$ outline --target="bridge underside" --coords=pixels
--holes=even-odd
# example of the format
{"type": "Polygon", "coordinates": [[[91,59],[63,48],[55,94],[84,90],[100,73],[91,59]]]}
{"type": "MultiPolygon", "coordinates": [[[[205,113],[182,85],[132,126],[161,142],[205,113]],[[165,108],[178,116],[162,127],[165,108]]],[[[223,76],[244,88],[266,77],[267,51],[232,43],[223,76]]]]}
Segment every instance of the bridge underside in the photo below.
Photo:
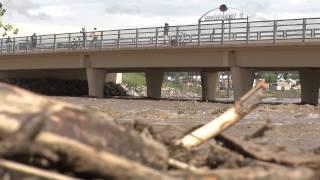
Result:
{"type": "Polygon", "coordinates": [[[228,47],[202,47],[146,49],[133,49],[98,51],[61,52],[51,53],[17,54],[0,56],[0,78],[33,78],[38,77],[88,80],[89,88],[89,95],[97,97],[103,97],[103,85],[106,75],[110,73],[123,72],[145,72],[148,90],[147,91],[148,96],[152,98],[161,98],[161,88],[164,72],[173,71],[179,71],[200,72],[202,76],[203,96],[204,100],[215,100],[215,93],[218,75],[217,72],[222,71],[230,71],[233,76],[233,83],[235,99],[237,99],[253,86],[254,76],[255,71],[280,70],[299,71],[302,89],[301,94],[302,102],[315,105],[318,104],[319,94],[320,78],[320,45],[293,45],[288,46],[276,46],[228,47]]]}

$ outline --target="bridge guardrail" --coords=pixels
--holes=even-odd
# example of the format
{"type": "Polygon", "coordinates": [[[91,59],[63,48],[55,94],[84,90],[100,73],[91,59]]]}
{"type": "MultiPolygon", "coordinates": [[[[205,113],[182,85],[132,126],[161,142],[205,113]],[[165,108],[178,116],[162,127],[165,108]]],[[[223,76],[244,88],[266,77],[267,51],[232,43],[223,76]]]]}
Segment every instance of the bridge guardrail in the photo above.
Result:
{"type": "Polygon", "coordinates": [[[275,44],[285,40],[305,41],[311,39],[320,39],[320,18],[305,18],[303,19],[292,19],[261,21],[234,21],[236,22],[226,20],[194,25],[170,26],[167,33],[163,27],[140,28],[130,29],[124,29],[100,31],[69,33],[41,35],[37,36],[36,39],[30,37],[13,37],[10,42],[5,38],[0,40],[0,53],[2,54],[41,51],[47,51],[68,50],[113,48],[132,47],[150,47],[173,46],[180,46],[210,44],[223,45],[227,43],[247,43],[261,41],[267,41],[275,44]]]}

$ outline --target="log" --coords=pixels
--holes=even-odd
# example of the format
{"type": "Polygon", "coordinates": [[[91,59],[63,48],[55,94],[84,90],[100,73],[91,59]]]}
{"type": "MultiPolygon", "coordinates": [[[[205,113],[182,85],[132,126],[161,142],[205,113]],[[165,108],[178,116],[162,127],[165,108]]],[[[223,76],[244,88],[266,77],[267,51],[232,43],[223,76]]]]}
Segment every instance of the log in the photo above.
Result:
{"type": "Polygon", "coordinates": [[[176,141],[175,144],[182,146],[188,149],[195,147],[205,142],[209,139],[219,134],[225,130],[233,125],[258,106],[262,98],[262,91],[266,88],[266,84],[262,82],[258,84],[255,88],[252,89],[247,93],[237,102],[236,102],[234,106],[217,118],[182,138],[176,141]]]}
{"type": "Polygon", "coordinates": [[[20,172],[26,174],[31,175],[42,178],[54,180],[80,180],[80,179],[63,175],[53,172],[48,171],[46,170],[40,169],[22,164],[7,160],[3,159],[0,159],[0,167],[2,167],[9,170],[20,172]]]}
{"type": "Polygon", "coordinates": [[[59,136],[81,142],[82,144],[94,147],[94,149],[104,151],[134,161],[138,162],[157,169],[162,170],[167,168],[168,153],[166,148],[161,144],[149,138],[143,136],[133,130],[125,128],[115,123],[112,117],[107,114],[102,114],[86,108],[54,100],[46,97],[40,96],[30,92],[4,83],[0,83],[0,127],[0,137],[4,137],[16,130],[20,124],[34,117],[40,117],[46,120],[42,131],[36,141],[36,143],[43,144],[60,151],[59,153],[68,153],[68,149],[61,146],[54,141],[49,143],[42,138],[42,134],[45,133],[52,135],[54,134],[59,136]]]}
{"type": "MultiPolygon", "coordinates": [[[[135,179],[133,178],[142,179],[173,179],[164,173],[142,165],[138,163],[113,154],[105,151],[98,150],[92,147],[81,143],[72,139],[64,137],[48,132],[41,132],[35,139],[35,143],[48,148],[63,155],[64,157],[63,162],[64,166],[68,165],[74,173],[89,178],[100,178],[107,179],[113,177],[120,179],[135,179]]],[[[18,130],[20,125],[18,121],[14,120],[2,120],[0,123],[0,134],[3,135],[5,134],[8,135],[18,130]]]]}

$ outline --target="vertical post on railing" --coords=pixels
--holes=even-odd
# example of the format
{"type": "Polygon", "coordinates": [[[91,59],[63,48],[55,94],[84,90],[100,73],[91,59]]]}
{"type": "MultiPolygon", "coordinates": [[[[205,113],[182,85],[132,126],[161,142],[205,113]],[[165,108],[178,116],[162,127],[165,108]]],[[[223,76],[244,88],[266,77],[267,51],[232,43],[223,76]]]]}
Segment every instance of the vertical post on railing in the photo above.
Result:
{"type": "Polygon", "coordinates": [[[156,27],[156,45],[154,46],[158,47],[158,43],[159,33],[158,27],[156,27]]]}
{"type": "Polygon", "coordinates": [[[139,30],[140,29],[136,28],[136,47],[140,46],[138,45],[139,43],[139,30]]]}
{"type": "Polygon", "coordinates": [[[39,51],[41,51],[42,47],[42,35],[40,35],[39,38],[39,51]]]}
{"type": "Polygon", "coordinates": [[[198,45],[202,44],[201,43],[201,21],[199,18],[198,25],[198,45]]]}
{"type": "Polygon", "coordinates": [[[57,47],[56,44],[57,44],[56,41],[56,34],[54,34],[54,41],[53,44],[54,42],[53,46],[54,44],[53,48],[55,52],[57,47]]]}
{"type": "Polygon", "coordinates": [[[246,25],[247,23],[246,28],[246,42],[248,45],[250,38],[250,25],[249,18],[247,15],[247,21],[246,25]]]}
{"type": "Polygon", "coordinates": [[[104,35],[103,31],[101,31],[100,36],[100,49],[104,48],[103,47],[103,41],[104,37],[103,39],[104,35]]]}
{"type": "Polygon", "coordinates": [[[1,51],[0,49],[2,55],[3,53],[3,37],[1,40],[1,51]]]}
{"type": "Polygon", "coordinates": [[[303,18],[303,21],[302,34],[303,32],[302,37],[302,41],[305,42],[306,38],[306,27],[307,21],[306,23],[307,19],[305,18],[303,18]]]}
{"type": "Polygon", "coordinates": [[[231,21],[230,19],[228,25],[229,25],[228,29],[229,27],[229,31],[228,34],[229,32],[228,36],[229,42],[231,39],[231,21]]]}
{"type": "Polygon", "coordinates": [[[311,29],[311,37],[314,38],[315,36],[315,29],[311,29]]]}
{"type": "Polygon", "coordinates": [[[225,44],[224,43],[224,35],[225,31],[224,33],[225,29],[224,24],[224,20],[222,20],[221,29],[221,45],[225,44]]]}
{"type": "Polygon", "coordinates": [[[120,48],[120,30],[118,30],[117,44],[117,48],[120,48]]]}
{"type": "Polygon", "coordinates": [[[277,36],[277,22],[278,21],[274,20],[273,33],[273,44],[275,45],[276,44],[277,36]]]}
{"type": "Polygon", "coordinates": [[[15,51],[16,38],[13,38],[13,54],[15,51]]]}
{"type": "Polygon", "coordinates": [[[70,51],[71,47],[71,33],[69,33],[68,36],[68,48],[70,51]]]}
{"type": "Polygon", "coordinates": [[[176,26],[176,45],[179,46],[180,44],[179,31],[179,26],[176,26]]]}
{"type": "Polygon", "coordinates": [[[26,38],[26,44],[25,42],[26,47],[25,51],[27,54],[29,46],[29,41],[27,36],[26,38]]]}

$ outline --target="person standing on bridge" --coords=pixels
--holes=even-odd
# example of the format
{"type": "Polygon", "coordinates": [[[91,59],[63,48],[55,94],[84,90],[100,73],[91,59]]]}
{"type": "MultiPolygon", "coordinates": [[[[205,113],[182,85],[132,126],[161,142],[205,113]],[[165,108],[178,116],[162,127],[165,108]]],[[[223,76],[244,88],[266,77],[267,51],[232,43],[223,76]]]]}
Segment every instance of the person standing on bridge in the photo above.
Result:
{"type": "Polygon", "coordinates": [[[169,25],[166,21],[164,28],[164,44],[166,44],[168,40],[169,29],[169,25]]]}
{"type": "Polygon", "coordinates": [[[36,48],[37,44],[37,37],[36,33],[33,33],[32,37],[31,35],[31,48],[34,49],[36,48]]]}
{"type": "Polygon", "coordinates": [[[81,28],[83,29],[79,32],[82,33],[83,38],[82,36],[83,43],[83,45],[82,43],[84,50],[86,47],[87,42],[86,44],[87,41],[87,37],[86,30],[85,28],[81,28]]]}
{"type": "Polygon", "coordinates": [[[97,28],[94,28],[94,31],[92,31],[90,37],[92,38],[91,45],[92,48],[96,48],[97,46],[98,37],[99,35],[97,31],[97,28]]]}
{"type": "Polygon", "coordinates": [[[10,52],[11,51],[12,41],[9,35],[6,40],[7,48],[7,52],[10,52]]]}

